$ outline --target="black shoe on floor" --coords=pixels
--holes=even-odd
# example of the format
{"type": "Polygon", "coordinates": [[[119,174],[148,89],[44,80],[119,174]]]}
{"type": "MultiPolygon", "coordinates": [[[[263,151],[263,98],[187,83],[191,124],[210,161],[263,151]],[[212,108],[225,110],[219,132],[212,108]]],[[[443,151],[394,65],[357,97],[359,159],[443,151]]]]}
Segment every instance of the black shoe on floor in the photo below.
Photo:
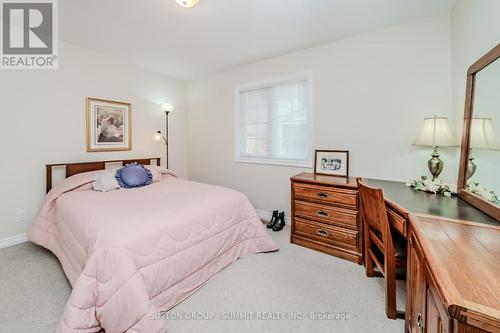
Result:
{"type": "Polygon", "coordinates": [[[274,211],[273,212],[272,217],[268,224],[267,223],[267,228],[269,228],[270,229],[274,227],[278,221],[279,216],[279,212],[280,211],[276,210],[274,211]]]}
{"type": "Polygon", "coordinates": [[[284,228],[285,224],[285,217],[284,219],[285,214],[286,213],[282,212],[280,213],[278,218],[279,222],[274,225],[272,229],[274,230],[272,231],[280,231],[284,228]]]}

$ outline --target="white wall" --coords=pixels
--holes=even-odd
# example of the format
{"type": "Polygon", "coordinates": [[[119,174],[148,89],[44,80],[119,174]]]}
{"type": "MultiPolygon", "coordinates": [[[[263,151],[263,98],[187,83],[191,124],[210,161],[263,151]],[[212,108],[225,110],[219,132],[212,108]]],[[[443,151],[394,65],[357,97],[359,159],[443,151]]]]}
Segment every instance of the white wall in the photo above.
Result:
{"type": "MultiPolygon", "coordinates": [[[[466,76],[468,67],[485,54],[500,42],[500,0],[457,0],[456,4],[451,13],[451,31],[453,74],[453,107],[457,122],[457,127],[461,133],[465,102],[466,76]]],[[[480,181],[481,185],[499,191],[500,187],[500,178],[498,174],[500,163],[500,152],[474,150],[473,153],[476,158],[477,169],[476,174],[471,180],[480,181]]],[[[500,109],[496,109],[496,117],[500,117],[500,109]]],[[[497,133],[497,141],[500,137],[500,133],[497,133]]],[[[489,115],[494,118],[494,114],[489,115]]]]}
{"type": "MultiPolygon", "coordinates": [[[[348,149],[350,153],[350,175],[404,181],[413,176],[428,173],[427,166],[430,150],[411,146],[423,122],[423,118],[435,114],[452,117],[451,92],[451,65],[449,15],[443,15],[426,19],[260,62],[192,82],[188,84],[189,162],[189,174],[192,179],[235,188],[247,194],[258,210],[283,209],[289,211],[290,189],[289,177],[300,172],[313,170],[275,166],[235,163],[233,159],[233,137],[234,85],[311,69],[313,75],[313,88],[314,146],[318,149],[348,149]]],[[[456,149],[442,149],[445,164],[444,179],[456,180],[457,170],[455,159],[456,149]]]]}
{"type": "Polygon", "coordinates": [[[157,104],[167,101],[176,105],[177,109],[171,116],[171,168],[181,176],[187,176],[187,160],[185,132],[186,122],[186,83],[168,77],[124,64],[118,59],[107,58],[66,43],[60,43],[60,68],[54,71],[0,71],[0,157],[0,240],[25,232],[39,209],[44,196],[46,163],[164,156],[164,144],[153,142],[153,135],[157,129],[163,129],[164,116],[157,104]],[[85,142],[85,102],[87,96],[132,102],[133,122],[133,150],[129,152],[97,153],[86,153],[85,142]],[[28,220],[24,223],[17,223],[17,210],[28,209],[28,220]]]}

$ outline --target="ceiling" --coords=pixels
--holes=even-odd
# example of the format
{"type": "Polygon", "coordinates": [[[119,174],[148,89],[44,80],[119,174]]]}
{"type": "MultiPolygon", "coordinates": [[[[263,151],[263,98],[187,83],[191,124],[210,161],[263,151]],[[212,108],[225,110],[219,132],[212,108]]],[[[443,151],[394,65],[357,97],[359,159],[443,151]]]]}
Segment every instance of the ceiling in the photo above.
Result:
{"type": "Polygon", "coordinates": [[[59,2],[60,13],[59,27],[61,39],[79,46],[112,56],[116,56],[125,61],[184,80],[190,80],[234,67],[334,41],[423,17],[448,12],[456,0],[218,0],[201,0],[198,6],[189,9],[178,6],[174,0],[65,0],[59,2]]]}

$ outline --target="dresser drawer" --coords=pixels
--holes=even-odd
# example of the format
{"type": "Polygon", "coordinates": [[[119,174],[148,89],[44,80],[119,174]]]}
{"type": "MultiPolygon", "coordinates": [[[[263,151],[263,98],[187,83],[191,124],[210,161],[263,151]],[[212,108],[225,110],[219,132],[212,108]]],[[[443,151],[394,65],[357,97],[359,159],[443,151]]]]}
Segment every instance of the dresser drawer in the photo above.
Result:
{"type": "Polygon", "coordinates": [[[357,212],[352,210],[319,204],[295,200],[295,215],[301,217],[308,219],[311,219],[325,223],[350,228],[356,230],[358,229],[358,223],[357,212]]]}
{"type": "Polygon", "coordinates": [[[317,201],[318,202],[328,204],[339,204],[344,205],[351,206],[356,210],[357,204],[357,191],[330,187],[313,185],[298,183],[294,183],[294,188],[295,198],[300,199],[317,201]]]}
{"type": "Polygon", "coordinates": [[[354,250],[357,249],[358,239],[358,232],[352,230],[305,220],[299,218],[295,218],[295,233],[300,235],[320,241],[327,244],[335,245],[354,250]]]}

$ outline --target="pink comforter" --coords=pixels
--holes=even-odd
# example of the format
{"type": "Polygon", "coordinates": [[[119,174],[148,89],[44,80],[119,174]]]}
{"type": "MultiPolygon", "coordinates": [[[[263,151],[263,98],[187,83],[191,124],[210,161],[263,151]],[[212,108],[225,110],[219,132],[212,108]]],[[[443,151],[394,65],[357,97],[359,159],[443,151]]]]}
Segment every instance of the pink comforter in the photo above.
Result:
{"type": "Polygon", "coordinates": [[[90,190],[96,171],[73,176],[58,184],[48,195],[41,211],[29,232],[29,240],[52,251],[59,259],[73,289],[58,327],[57,332],[97,332],[103,329],[108,333],[129,332],[163,332],[165,320],[159,319],[158,312],[167,310],[189,295],[217,273],[238,258],[247,254],[277,250],[277,246],[267,234],[248,199],[243,194],[229,189],[183,180],[167,174],[162,176],[162,180],[149,186],[135,189],[124,189],[103,193],[90,190]]]}

